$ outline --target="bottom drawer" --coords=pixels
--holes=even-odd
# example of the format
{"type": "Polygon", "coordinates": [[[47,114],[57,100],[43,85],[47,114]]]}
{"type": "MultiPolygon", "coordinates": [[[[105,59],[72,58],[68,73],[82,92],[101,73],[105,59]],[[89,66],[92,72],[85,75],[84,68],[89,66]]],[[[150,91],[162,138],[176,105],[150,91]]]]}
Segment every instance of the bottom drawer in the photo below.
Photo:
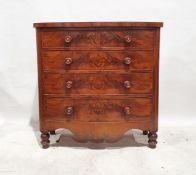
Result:
{"type": "Polygon", "coordinates": [[[149,119],[152,113],[152,98],[129,98],[125,97],[120,99],[114,97],[110,98],[92,99],[77,98],[79,99],[69,98],[65,98],[57,97],[53,98],[49,97],[45,97],[44,102],[44,116],[46,120],[58,120],[73,121],[96,122],[112,122],[133,121],[136,119],[149,119]]]}

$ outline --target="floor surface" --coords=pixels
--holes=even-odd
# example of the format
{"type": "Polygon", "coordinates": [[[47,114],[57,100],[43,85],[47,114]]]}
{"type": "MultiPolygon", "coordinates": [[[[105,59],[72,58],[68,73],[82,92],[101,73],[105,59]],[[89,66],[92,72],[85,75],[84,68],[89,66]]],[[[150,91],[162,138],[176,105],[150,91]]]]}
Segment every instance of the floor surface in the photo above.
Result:
{"type": "Polygon", "coordinates": [[[92,143],[78,143],[73,140],[70,133],[65,130],[58,130],[56,135],[51,137],[51,147],[45,150],[40,148],[39,141],[40,132],[31,126],[19,124],[11,124],[1,126],[0,131],[0,175],[66,175],[137,175],[189,175],[196,175],[196,128],[192,127],[161,127],[158,133],[159,137],[158,141],[158,145],[156,149],[149,149],[147,146],[147,136],[144,136],[140,130],[134,130],[130,131],[119,141],[113,144],[105,143],[98,144],[92,143]],[[62,132],[60,143],[55,142],[59,137],[62,132]]]}

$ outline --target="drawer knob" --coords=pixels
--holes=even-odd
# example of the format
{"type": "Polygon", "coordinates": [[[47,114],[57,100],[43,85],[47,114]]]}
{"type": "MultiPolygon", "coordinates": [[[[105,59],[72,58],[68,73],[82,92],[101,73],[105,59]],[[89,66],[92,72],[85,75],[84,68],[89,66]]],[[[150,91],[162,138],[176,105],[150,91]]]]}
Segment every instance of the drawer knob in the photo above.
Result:
{"type": "Polygon", "coordinates": [[[65,111],[66,115],[72,115],[73,113],[73,107],[71,106],[67,106],[69,107],[66,107],[65,111]]]}
{"type": "Polygon", "coordinates": [[[127,57],[124,59],[124,64],[128,65],[131,64],[132,60],[131,58],[127,57]]]}
{"type": "Polygon", "coordinates": [[[67,81],[66,84],[66,88],[69,89],[71,88],[73,83],[71,82],[73,81],[67,81]]]}
{"type": "Polygon", "coordinates": [[[131,36],[130,35],[126,35],[124,38],[125,42],[127,43],[131,43],[131,36]]]}
{"type": "Polygon", "coordinates": [[[65,43],[70,43],[72,41],[72,37],[70,35],[66,35],[65,38],[65,43]]]}
{"type": "Polygon", "coordinates": [[[127,105],[124,109],[124,111],[126,115],[130,115],[131,113],[131,108],[128,106],[127,105]]]}
{"type": "Polygon", "coordinates": [[[131,87],[131,82],[129,81],[124,81],[124,87],[128,89],[131,87]]]}
{"type": "Polygon", "coordinates": [[[66,65],[70,65],[72,62],[72,58],[65,58],[65,63],[66,65]]]}

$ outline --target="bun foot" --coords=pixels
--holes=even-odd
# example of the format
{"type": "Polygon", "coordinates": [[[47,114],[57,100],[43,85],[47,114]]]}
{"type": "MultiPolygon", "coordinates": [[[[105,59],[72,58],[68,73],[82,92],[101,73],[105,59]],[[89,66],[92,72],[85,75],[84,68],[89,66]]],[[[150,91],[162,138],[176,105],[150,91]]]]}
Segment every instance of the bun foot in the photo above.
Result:
{"type": "Polygon", "coordinates": [[[50,144],[49,138],[50,136],[48,132],[42,132],[41,137],[41,141],[42,147],[43,149],[47,149],[49,146],[49,142],[50,144]]]}
{"type": "Polygon", "coordinates": [[[156,132],[154,131],[150,131],[148,135],[149,141],[148,140],[149,146],[149,148],[153,148],[151,149],[156,148],[157,141],[157,137],[158,137],[156,132]]]}
{"type": "Polygon", "coordinates": [[[148,135],[148,131],[146,130],[144,130],[143,133],[143,135],[148,135]]]}

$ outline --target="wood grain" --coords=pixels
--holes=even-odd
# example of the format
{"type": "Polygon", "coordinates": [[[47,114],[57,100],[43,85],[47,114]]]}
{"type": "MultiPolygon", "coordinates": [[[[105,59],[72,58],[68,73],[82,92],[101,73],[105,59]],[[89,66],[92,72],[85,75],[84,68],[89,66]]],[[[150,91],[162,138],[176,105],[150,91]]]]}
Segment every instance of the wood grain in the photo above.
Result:
{"type": "Polygon", "coordinates": [[[42,57],[43,65],[43,69],[51,71],[56,70],[63,70],[67,71],[72,70],[122,70],[126,71],[133,70],[152,70],[153,68],[152,62],[153,60],[153,52],[151,51],[57,51],[53,50],[55,51],[44,51],[42,57]],[[125,64],[125,60],[127,57],[131,59],[129,65],[125,64]],[[67,58],[72,58],[72,62],[70,64],[66,64],[66,59],[69,59],[67,58]]]}
{"type": "Polygon", "coordinates": [[[51,120],[64,120],[68,122],[71,121],[96,122],[109,122],[132,121],[148,118],[148,120],[151,116],[152,110],[152,99],[148,98],[132,98],[121,100],[113,98],[114,99],[104,99],[104,97],[101,99],[84,99],[86,100],[80,99],[81,100],[70,98],[46,98],[44,106],[44,113],[45,119],[51,120]],[[66,109],[72,106],[73,110],[71,114],[66,113],[66,109]],[[125,111],[126,106],[130,108],[130,113],[128,116],[125,111]]]}
{"type": "Polygon", "coordinates": [[[103,73],[96,74],[98,73],[68,73],[64,74],[48,72],[49,73],[44,73],[44,85],[43,89],[45,94],[51,94],[49,93],[60,94],[138,94],[136,93],[151,94],[152,92],[152,77],[153,79],[152,73],[143,73],[121,74],[107,72],[103,73]],[[125,84],[126,80],[130,82],[130,88],[125,88],[125,84]],[[67,83],[71,82],[72,84],[70,88],[67,88],[67,83]]]}
{"type": "Polygon", "coordinates": [[[98,40],[98,36],[96,32],[94,31],[57,31],[50,31],[48,32],[44,32],[42,37],[43,43],[42,41],[42,45],[44,48],[51,47],[82,47],[93,48],[97,48],[99,44],[98,40]],[[71,36],[72,38],[72,39],[69,44],[65,42],[65,37],[67,36],[71,36]]]}
{"type": "Polygon", "coordinates": [[[62,30],[58,31],[47,31],[43,32],[42,39],[42,47],[45,48],[75,48],[92,49],[116,47],[133,48],[139,48],[152,49],[154,44],[153,42],[154,30],[125,30],[121,31],[121,30],[99,31],[71,31],[62,30]],[[131,42],[127,44],[125,37],[128,35],[132,36],[131,37],[131,42]],[[65,42],[65,37],[69,36],[73,39],[68,43],[65,42]]]}
{"type": "Polygon", "coordinates": [[[126,31],[110,30],[112,31],[107,31],[101,32],[101,41],[100,45],[103,47],[123,47],[130,48],[144,48],[149,49],[153,48],[154,44],[154,39],[153,41],[154,34],[154,30],[124,30],[126,31]],[[130,36],[131,40],[127,44],[125,36],[130,36]]]}

